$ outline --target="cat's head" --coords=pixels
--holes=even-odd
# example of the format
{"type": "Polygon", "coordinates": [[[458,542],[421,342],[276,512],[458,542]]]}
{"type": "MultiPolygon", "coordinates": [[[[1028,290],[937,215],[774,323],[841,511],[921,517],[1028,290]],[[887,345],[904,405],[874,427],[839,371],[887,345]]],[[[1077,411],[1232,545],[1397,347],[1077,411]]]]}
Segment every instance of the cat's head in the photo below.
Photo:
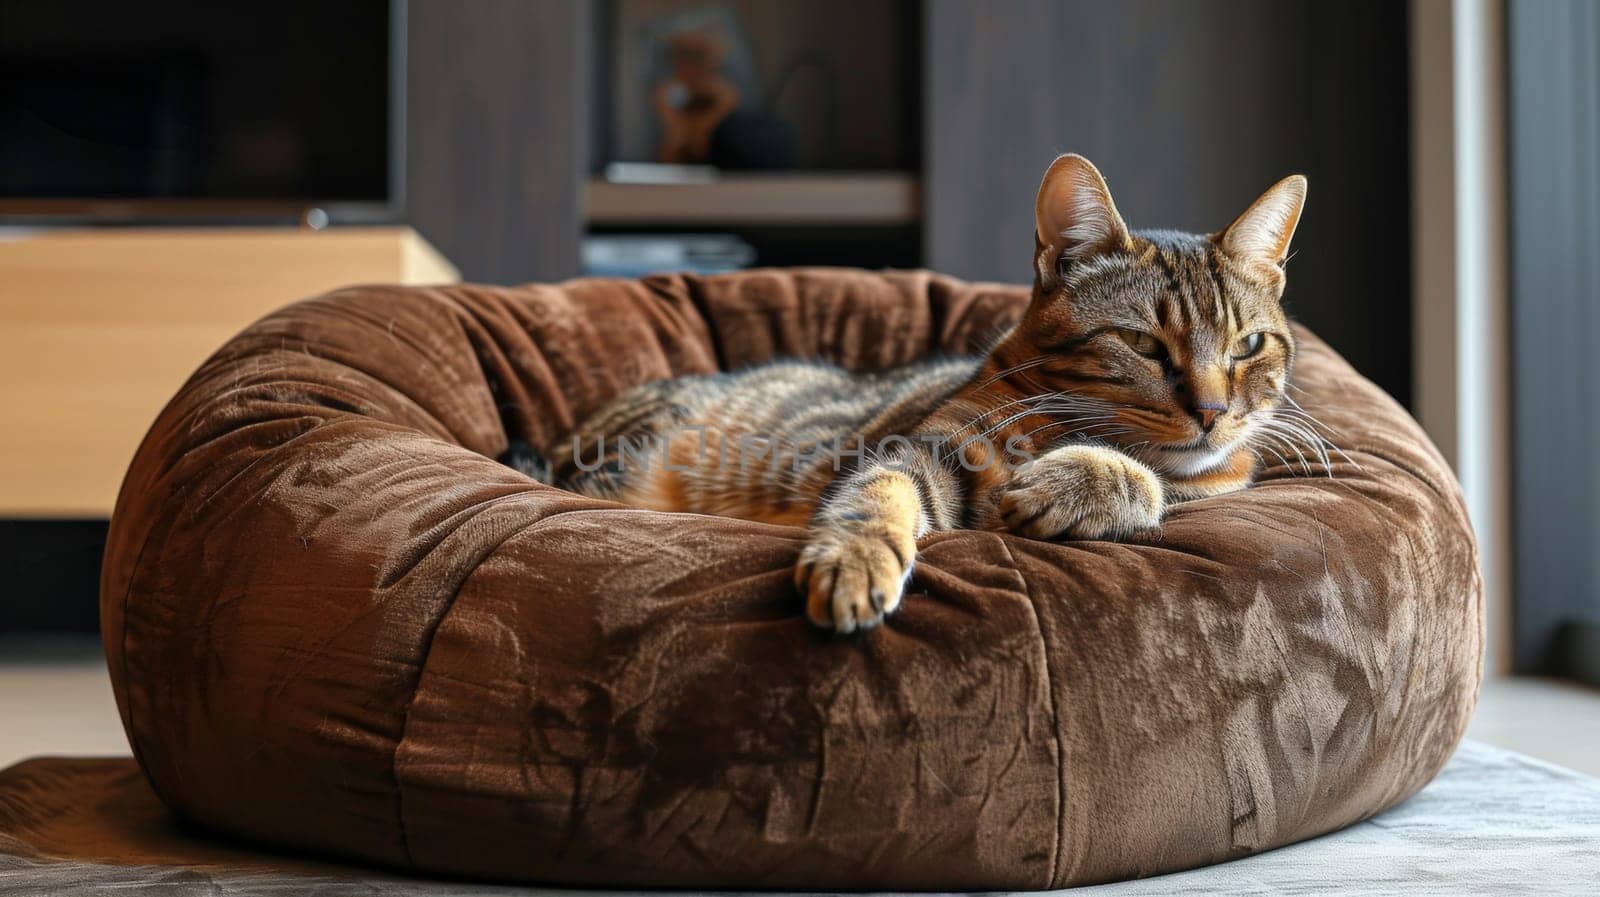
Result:
{"type": "MultiPolygon", "coordinates": [[[[1115,443],[1167,474],[1188,476],[1213,468],[1239,451],[1268,422],[1284,396],[1294,352],[1293,337],[1280,304],[1285,284],[1284,265],[1306,194],[1306,178],[1295,174],[1276,183],[1223,230],[1207,235],[1162,231],[1130,231],[1118,212],[1103,177],[1086,158],[1064,154],[1045,173],[1036,204],[1036,279],[1033,300],[1015,335],[1026,343],[1025,351],[1044,360],[1024,373],[1035,387],[1081,398],[1079,416],[1101,426],[1083,431],[1115,443]]],[[[1058,407],[1075,407],[1070,397],[1058,407]]]]}

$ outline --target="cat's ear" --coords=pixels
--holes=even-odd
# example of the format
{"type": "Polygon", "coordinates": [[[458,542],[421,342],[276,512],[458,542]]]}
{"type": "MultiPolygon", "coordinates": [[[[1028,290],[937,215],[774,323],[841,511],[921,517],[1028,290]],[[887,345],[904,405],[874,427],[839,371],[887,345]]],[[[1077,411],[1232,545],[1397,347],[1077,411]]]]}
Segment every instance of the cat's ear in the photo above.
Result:
{"type": "Polygon", "coordinates": [[[1246,265],[1263,264],[1281,267],[1287,258],[1289,246],[1298,224],[1306,196],[1307,178],[1297,174],[1284,178],[1270,188],[1216,238],[1217,244],[1226,252],[1246,265]]]}
{"type": "Polygon", "coordinates": [[[1097,254],[1131,250],[1131,239],[1127,228],[1116,208],[1105,181],[1095,166],[1082,156],[1068,153],[1057,158],[1046,171],[1036,199],[1036,234],[1040,250],[1036,263],[1041,284],[1053,286],[1063,262],[1067,265],[1097,254]]]}

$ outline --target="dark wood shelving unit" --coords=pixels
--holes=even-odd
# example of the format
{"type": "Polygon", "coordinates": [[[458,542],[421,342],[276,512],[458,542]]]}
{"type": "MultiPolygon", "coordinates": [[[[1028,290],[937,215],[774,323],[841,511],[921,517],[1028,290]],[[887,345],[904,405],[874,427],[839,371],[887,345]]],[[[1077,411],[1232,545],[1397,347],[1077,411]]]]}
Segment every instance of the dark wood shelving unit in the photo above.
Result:
{"type": "MultiPolygon", "coordinates": [[[[1101,166],[1130,225],[1210,231],[1222,227],[1269,184],[1296,170],[1310,177],[1310,196],[1291,269],[1288,309],[1403,402],[1411,396],[1410,263],[1410,118],[1405,96],[1409,26],[1404,5],[1372,0],[1336,5],[1247,0],[1222,17],[1208,4],[1101,4],[1032,0],[770,0],[734,6],[754,33],[776,33],[773,22],[813,43],[839,40],[837,71],[875,54],[894,58],[869,77],[837,76],[853,111],[839,114],[837,153],[810,156],[810,169],[786,174],[725,174],[715,185],[614,185],[595,180],[613,158],[610,49],[619,1],[692,6],[689,0],[577,0],[571,3],[527,3],[522,0],[411,0],[409,100],[409,219],[472,279],[505,282],[560,279],[578,274],[585,233],[733,233],[758,250],[757,264],[921,265],[969,279],[1020,282],[1030,278],[1034,195],[1043,169],[1058,152],[1080,151],[1101,166]]],[[[791,111],[813,101],[794,96],[778,105],[791,111]]]]}
{"type": "Polygon", "coordinates": [[[580,203],[585,233],[657,235],[669,240],[672,233],[727,234],[755,248],[757,265],[830,263],[845,258],[873,267],[923,265],[921,157],[922,4],[913,0],[809,0],[800,4],[767,0],[727,0],[716,7],[731,12],[751,64],[745,99],[756,114],[781,120],[790,130],[796,167],[761,171],[724,169],[707,183],[638,183],[611,181],[600,174],[611,162],[648,162],[653,150],[638,55],[638,36],[698,6],[678,0],[601,0],[595,3],[590,165],[580,203]]]}
{"type": "Polygon", "coordinates": [[[597,177],[587,181],[586,220],[591,225],[690,225],[719,227],[760,226],[911,225],[921,221],[920,181],[916,175],[904,172],[794,172],[770,174],[724,174],[714,182],[702,184],[649,184],[615,183],[597,177]]]}

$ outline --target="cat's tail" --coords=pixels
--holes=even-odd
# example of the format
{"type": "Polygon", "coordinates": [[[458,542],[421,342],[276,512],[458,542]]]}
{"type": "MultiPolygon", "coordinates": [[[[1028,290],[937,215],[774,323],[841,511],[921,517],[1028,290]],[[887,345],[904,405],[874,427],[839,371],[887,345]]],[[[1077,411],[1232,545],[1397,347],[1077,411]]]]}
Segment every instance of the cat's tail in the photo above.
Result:
{"type": "Polygon", "coordinates": [[[538,482],[548,485],[555,485],[554,471],[550,461],[531,444],[523,440],[513,438],[505,451],[498,456],[497,461],[518,471],[538,482]]]}

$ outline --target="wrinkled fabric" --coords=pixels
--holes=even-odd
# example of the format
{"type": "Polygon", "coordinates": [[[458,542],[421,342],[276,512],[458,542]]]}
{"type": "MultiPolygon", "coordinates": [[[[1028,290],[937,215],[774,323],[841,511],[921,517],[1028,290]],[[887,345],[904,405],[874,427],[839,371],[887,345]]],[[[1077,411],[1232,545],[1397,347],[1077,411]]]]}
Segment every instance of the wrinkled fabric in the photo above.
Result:
{"type": "Polygon", "coordinates": [[[1399,406],[1304,330],[1294,396],[1333,431],[1333,474],[1270,455],[1255,489],[1174,507],[1160,531],[1132,542],[1041,542],[993,533],[951,532],[925,539],[905,605],[886,625],[862,638],[829,638],[806,625],[790,580],[803,530],[739,520],[633,509],[539,485],[493,460],[515,438],[546,447],[619,391],[655,378],[747,366],[776,356],[821,357],[861,370],[979,346],[1020,314],[1028,291],[931,275],[819,269],[517,287],[352,288],[287,307],[245,330],[203,365],[161,414],[131,465],[113,518],[102,582],[103,631],[119,706],[135,755],[159,797],[189,822],[250,840],[425,872],[577,884],[779,888],[1032,889],[1136,877],[1217,862],[1338,829],[1403,800],[1435,775],[1462,734],[1478,689],[1482,609],[1476,550],[1458,487],[1438,452],[1399,406]]]}

